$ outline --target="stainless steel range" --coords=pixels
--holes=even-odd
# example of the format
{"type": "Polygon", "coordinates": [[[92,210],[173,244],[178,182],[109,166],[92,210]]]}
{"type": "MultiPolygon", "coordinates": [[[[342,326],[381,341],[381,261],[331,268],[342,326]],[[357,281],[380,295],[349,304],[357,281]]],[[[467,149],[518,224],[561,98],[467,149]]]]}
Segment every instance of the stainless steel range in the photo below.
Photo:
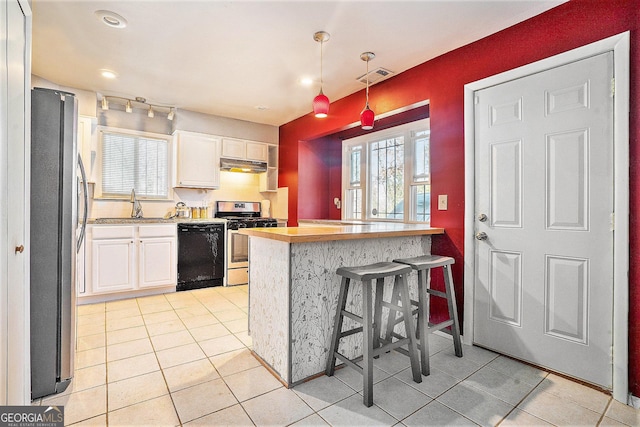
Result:
{"type": "Polygon", "coordinates": [[[261,206],[260,202],[227,201],[217,201],[215,218],[223,218],[227,220],[227,286],[239,285],[248,283],[248,236],[243,235],[238,233],[238,229],[244,228],[267,227],[277,227],[277,219],[261,217],[261,206]]]}

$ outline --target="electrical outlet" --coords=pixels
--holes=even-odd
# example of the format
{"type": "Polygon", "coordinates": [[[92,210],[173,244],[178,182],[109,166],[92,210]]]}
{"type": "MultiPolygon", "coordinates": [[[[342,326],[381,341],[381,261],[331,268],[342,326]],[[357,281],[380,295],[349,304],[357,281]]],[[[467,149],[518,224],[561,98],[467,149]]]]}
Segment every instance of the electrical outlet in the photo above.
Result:
{"type": "Polygon", "coordinates": [[[439,195],[438,198],[438,210],[447,210],[448,208],[448,196],[446,195],[439,195]]]}

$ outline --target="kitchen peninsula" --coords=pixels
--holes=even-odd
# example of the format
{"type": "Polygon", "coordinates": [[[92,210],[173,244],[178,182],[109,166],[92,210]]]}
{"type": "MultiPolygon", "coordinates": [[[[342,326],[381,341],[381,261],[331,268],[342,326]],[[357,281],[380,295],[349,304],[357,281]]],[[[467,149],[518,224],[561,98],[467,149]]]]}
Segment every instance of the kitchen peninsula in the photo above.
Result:
{"type": "MultiPolygon", "coordinates": [[[[411,257],[430,253],[432,234],[444,234],[444,229],[421,224],[363,223],[358,225],[330,225],[282,228],[262,228],[244,229],[239,232],[249,236],[249,328],[255,353],[289,386],[293,386],[324,371],[331,337],[341,278],[334,273],[338,267],[362,265],[404,257],[411,257]]],[[[357,334],[343,338],[341,351],[350,358],[361,354],[362,336],[357,334]]],[[[360,306],[361,286],[357,284],[351,288],[347,304],[348,310],[358,313],[362,310],[352,305],[360,306]]],[[[416,275],[409,276],[410,291],[415,294],[417,287],[416,275]]],[[[351,328],[350,320],[345,318],[345,328],[351,328]]],[[[385,286],[385,292],[390,292],[391,280],[385,286]]]]}

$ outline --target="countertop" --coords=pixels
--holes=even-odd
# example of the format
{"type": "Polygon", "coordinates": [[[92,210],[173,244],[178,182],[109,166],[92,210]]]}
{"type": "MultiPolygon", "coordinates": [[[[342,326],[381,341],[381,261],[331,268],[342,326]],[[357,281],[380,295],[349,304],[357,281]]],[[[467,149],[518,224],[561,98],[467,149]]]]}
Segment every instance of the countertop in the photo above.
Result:
{"type": "Polygon", "coordinates": [[[421,235],[444,234],[444,229],[421,224],[387,223],[370,223],[359,225],[323,225],[318,227],[308,226],[300,227],[256,228],[243,229],[239,230],[240,234],[282,241],[290,243],[318,242],[323,241],[381,238],[405,236],[421,235]]]}
{"type": "Polygon", "coordinates": [[[127,217],[123,218],[91,218],[86,222],[89,224],[104,225],[139,224],[160,224],[165,223],[169,224],[176,223],[223,223],[227,221],[219,218],[202,218],[198,219],[186,218],[172,218],[168,219],[162,218],[132,218],[127,217]]]}

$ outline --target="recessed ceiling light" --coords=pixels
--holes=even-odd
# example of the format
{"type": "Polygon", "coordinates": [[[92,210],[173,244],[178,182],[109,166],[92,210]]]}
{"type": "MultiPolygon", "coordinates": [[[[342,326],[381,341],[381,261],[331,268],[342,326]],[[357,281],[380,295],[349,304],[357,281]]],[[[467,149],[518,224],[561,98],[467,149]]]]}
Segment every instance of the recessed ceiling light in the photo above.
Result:
{"type": "Polygon", "coordinates": [[[117,73],[116,73],[113,71],[105,69],[103,69],[99,71],[103,77],[109,79],[114,79],[117,77],[117,73]]]}
{"type": "Polygon", "coordinates": [[[94,13],[98,19],[106,25],[113,28],[125,28],[127,25],[127,20],[120,15],[114,12],[106,10],[99,10],[94,13]]]}
{"type": "Polygon", "coordinates": [[[304,77],[300,79],[300,84],[304,86],[311,86],[313,83],[313,79],[309,77],[304,77]]]}

